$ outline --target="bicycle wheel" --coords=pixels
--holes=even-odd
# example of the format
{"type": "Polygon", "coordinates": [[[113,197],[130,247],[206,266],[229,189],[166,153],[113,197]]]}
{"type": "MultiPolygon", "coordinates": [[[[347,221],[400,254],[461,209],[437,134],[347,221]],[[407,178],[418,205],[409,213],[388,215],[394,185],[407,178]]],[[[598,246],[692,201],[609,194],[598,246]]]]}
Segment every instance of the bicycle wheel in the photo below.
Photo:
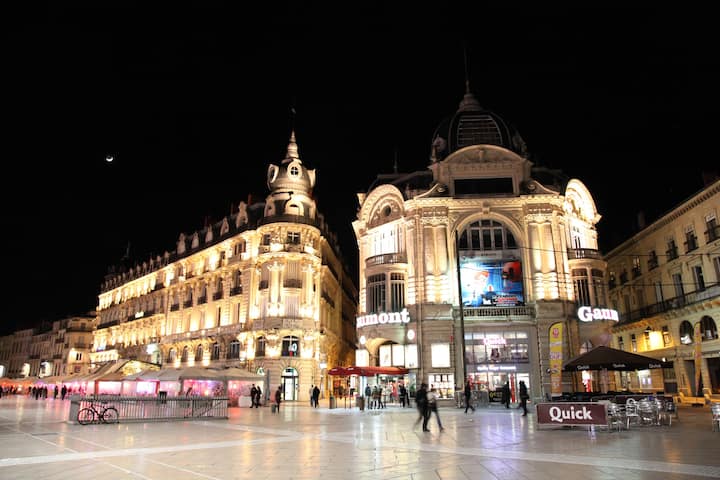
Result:
{"type": "Polygon", "coordinates": [[[103,423],[119,423],[119,414],[118,410],[114,407],[107,407],[102,413],[101,419],[103,423]]]}
{"type": "Polygon", "coordinates": [[[96,417],[96,413],[93,409],[87,408],[83,408],[78,412],[77,419],[78,423],[82,425],[87,425],[95,422],[96,417]]]}

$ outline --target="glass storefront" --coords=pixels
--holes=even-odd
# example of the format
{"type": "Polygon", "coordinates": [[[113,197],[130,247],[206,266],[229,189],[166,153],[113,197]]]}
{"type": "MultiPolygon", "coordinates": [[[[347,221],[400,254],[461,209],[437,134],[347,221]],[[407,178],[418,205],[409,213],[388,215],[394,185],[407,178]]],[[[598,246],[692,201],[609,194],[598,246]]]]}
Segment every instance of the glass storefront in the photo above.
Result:
{"type": "Polygon", "coordinates": [[[529,341],[528,332],[523,330],[488,330],[466,332],[465,337],[467,370],[468,378],[471,382],[473,389],[488,392],[489,401],[501,403],[501,389],[507,381],[510,386],[512,402],[517,402],[519,383],[522,379],[530,389],[529,341]]]}

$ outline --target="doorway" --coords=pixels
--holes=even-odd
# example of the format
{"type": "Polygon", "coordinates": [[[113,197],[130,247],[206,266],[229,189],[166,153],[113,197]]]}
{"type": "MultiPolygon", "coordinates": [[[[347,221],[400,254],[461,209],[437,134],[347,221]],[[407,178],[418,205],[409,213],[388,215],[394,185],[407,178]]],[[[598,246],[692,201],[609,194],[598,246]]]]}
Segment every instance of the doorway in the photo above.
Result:
{"type": "Polygon", "coordinates": [[[299,378],[297,370],[294,368],[291,367],[283,369],[282,377],[283,395],[284,401],[295,401],[298,399],[299,385],[299,378]]]}

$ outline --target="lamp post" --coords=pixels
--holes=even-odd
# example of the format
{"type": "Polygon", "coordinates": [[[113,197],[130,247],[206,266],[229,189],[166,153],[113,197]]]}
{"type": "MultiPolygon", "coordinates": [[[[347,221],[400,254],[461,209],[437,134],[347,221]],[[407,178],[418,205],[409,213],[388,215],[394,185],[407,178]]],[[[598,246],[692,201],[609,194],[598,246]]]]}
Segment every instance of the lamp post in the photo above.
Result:
{"type": "Polygon", "coordinates": [[[457,280],[459,305],[460,323],[461,349],[462,347],[461,357],[463,372],[462,386],[466,384],[467,378],[467,370],[465,354],[466,347],[465,340],[464,308],[463,302],[462,287],[460,263],[459,233],[456,229],[455,234],[455,250],[456,258],[457,280]]]}

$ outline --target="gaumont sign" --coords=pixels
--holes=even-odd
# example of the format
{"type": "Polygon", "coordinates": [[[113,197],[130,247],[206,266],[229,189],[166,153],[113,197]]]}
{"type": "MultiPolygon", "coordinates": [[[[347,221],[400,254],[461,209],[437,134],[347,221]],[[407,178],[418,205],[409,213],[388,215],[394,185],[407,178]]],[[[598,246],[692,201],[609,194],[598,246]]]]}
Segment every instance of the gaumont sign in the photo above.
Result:
{"type": "Polygon", "coordinates": [[[400,312],[386,312],[356,317],[356,328],[360,328],[373,325],[396,324],[405,324],[410,322],[409,312],[405,308],[400,312]]]}
{"type": "Polygon", "coordinates": [[[607,425],[606,405],[588,402],[557,402],[555,403],[541,403],[537,405],[537,415],[538,425],[552,425],[561,426],[584,425],[607,425]]]}
{"type": "Polygon", "coordinates": [[[612,309],[591,307],[589,306],[583,306],[578,308],[577,315],[579,320],[585,322],[590,322],[596,320],[606,320],[619,321],[619,316],[617,311],[612,309]]]}

